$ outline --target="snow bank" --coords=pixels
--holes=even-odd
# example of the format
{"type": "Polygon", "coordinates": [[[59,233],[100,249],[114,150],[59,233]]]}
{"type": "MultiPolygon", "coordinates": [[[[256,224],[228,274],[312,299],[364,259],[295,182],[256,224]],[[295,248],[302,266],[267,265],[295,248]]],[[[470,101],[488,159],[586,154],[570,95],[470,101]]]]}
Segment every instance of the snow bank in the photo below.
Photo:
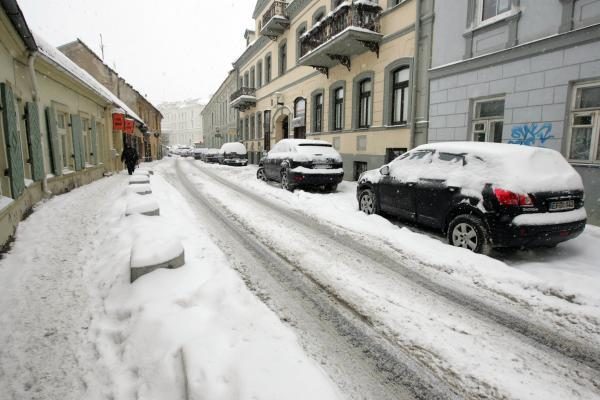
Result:
{"type": "Polygon", "coordinates": [[[162,179],[158,166],[153,183],[154,195],[163,206],[161,217],[149,218],[137,215],[126,218],[120,217],[127,201],[125,196],[114,201],[114,211],[103,227],[94,267],[89,280],[98,303],[92,318],[89,332],[99,357],[98,363],[107,366],[109,376],[101,376],[106,385],[104,398],[153,400],[184,399],[187,384],[188,398],[201,399],[279,400],[332,399],[340,398],[336,388],[319,366],[304,353],[293,333],[257,298],[252,294],[202,227],[203,223],[181,195],[162,179]],[[129,284],[130,247],[143,233],[161,229],[161,235],[182,242],[186,255],[186,266],[173,270],[157,270],[138,279],[133,286],[129,284]]]}
{"type": "Polygon", "coordinates": [[[136,169],[133,173],[133,175],[139,175],[148,177],[150,176],[150,172],[146,170],[142,169],[136,169]]]}

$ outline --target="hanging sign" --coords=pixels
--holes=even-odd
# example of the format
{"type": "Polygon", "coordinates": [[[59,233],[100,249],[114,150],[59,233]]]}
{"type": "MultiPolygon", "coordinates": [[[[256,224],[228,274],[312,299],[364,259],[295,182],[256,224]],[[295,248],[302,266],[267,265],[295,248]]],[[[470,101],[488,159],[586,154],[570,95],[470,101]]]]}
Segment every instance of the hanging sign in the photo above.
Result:
{"type": "Polygon", "coordinates": [[[124,114],[117,113],[113,113],[112,115],[113,125],[113,131],[120,131],[124,130],[125,126],[125,118],[124,114]]]}
{"type": "Polygon", "coordinates": [[[134,132],[134,125],[135,127],[134,121],[133,119],[125,118],[125,130],[124,128],[125,133],[129,134],[133,134],[134,132]]]}

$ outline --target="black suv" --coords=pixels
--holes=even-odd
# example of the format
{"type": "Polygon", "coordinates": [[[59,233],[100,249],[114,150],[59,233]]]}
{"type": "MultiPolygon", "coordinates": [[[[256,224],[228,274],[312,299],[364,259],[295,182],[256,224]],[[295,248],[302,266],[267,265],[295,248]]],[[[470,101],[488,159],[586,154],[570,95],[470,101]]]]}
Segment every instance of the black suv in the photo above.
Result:
{"type": "Polygon", "coordinates": [[[292,191],[298,187],[322,187],[329,191],[335,191],[342,180],[344,175],[343,164],[340,154],[328,142],[316,140],[296,139],[283,139],[277,143],[271,151],[260,161],[257,173],[257,178],[264,181],[273,180],[281,183],[282,188],[292,191]]]}
{"type": "Polygon", "coordinates": [[[358,208],[368,214],[385,213],[445,232],[450,244],[485,254],[493,247],[552,247],[559,243],[576,237],[584,230],[587,217],[584,207],[584,193],[581,178],[560,153],[553,150],[514,145],[490,143],[454,142],[419,146],[379,169],[365,172],[360,176],[357,189],[358,208]]]}

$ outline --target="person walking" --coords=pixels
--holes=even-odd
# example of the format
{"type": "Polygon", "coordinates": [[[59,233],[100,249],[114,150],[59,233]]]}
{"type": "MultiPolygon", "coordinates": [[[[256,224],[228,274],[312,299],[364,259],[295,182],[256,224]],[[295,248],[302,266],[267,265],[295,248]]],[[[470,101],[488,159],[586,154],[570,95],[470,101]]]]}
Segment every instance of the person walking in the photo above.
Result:
{"type": "Polygon", "coordinates": [[[126,165],[129,175],[132,175],[134,171],[139,158],[136,149],[129,144],[127,144],[125,149],[122,154],[121,159],[126,165]]]}

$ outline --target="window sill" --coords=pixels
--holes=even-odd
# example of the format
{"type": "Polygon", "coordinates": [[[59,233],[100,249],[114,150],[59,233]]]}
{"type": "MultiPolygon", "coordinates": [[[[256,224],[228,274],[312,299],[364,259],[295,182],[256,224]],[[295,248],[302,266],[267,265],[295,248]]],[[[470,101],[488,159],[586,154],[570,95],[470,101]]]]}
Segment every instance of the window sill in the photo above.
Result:
{"type": "Polygon", "coordinates": [[[481,22],[474,26],[473,26],[463,33],[463,37],[467,37],[473,34],[477,31],[493,26],[498,24],[507,22],[511,20],[519,17],[521,13],[521,9],[514,9],[507,12],[497,16],[481,22]]]}
{"type": "Polygon", "coordinates": [[[592,161],[572,160],[568,160],[571,165],[574,166],[580,167],[595,168],[600,168],[600,161],[592,161]]]}

